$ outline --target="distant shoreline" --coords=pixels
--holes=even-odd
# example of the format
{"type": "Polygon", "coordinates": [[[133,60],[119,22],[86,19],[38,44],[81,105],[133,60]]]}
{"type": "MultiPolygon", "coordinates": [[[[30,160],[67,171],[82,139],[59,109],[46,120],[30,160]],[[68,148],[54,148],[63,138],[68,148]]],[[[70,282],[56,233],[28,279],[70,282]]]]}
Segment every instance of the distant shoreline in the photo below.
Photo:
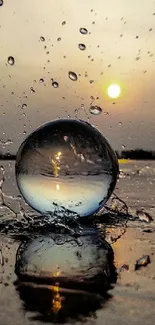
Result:
{"type": "MultiPolygon", "coordinates": [[[[142,153],[144,152],[139,152],[141,153],[134,151],[132,151],[132,153],[128,151],[123,151],[122,153],[118,153],[116,150],[116,155],[120,163],[127,163],[128,161],[135,160],[155,160],[155,156],[154,152],[145,152],[145,154],[142,153]]],[[[0,160],[6,160],[4,161],[11,160],[16,160],[16,155],[0,155],[0,160]]]]}
{"type": "Polygon", "coordinates": [[[0,155],[0,160],[16,160],[16,155],[0,155]]]}

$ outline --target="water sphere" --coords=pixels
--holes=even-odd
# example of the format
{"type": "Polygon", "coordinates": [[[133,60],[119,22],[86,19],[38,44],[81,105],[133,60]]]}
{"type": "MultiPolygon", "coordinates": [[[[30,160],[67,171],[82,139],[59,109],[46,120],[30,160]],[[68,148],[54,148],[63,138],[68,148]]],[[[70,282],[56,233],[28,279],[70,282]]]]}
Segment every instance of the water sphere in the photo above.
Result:
{"type": "Polygon", "coordinates": [[[101,209],[112,193],[116,183],[118,172],[118,162],[115,154],[108,142],[100,132],[94,127],[88,123],[83,121],[70,119],[61,119],[49,122],[30,134],[20,147],[17,154],[15,170],[17,183],[20,191],[27,203],[36,210],[43,214],[53,214],[60,208],[66,211],[70,211],[75,213],[82,217],[92,215],[101,209]]]}

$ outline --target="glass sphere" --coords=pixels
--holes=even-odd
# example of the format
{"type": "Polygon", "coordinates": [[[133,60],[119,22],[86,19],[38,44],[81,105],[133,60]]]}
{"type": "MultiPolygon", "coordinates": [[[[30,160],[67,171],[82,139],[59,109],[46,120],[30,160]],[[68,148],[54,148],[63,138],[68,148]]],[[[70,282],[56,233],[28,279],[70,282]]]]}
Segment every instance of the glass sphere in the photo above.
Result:
{"type": "Polygon", "coordinates": [[[75,213],[82,217],[92,215],[101,209],[112,193],[116,183],[118,172],[118,162],[115,154],[108,142],[98,130],[88,123],[80,120],[64,119],[59,119],[48,123],[42,126],[32,133],[27,138],[20,147],[17,154],[15,170],[16,170],[16,178],[19,189],[25,200],[31,207],[43,214],[52,214],[60,209],[64,209],[75,213]]]}

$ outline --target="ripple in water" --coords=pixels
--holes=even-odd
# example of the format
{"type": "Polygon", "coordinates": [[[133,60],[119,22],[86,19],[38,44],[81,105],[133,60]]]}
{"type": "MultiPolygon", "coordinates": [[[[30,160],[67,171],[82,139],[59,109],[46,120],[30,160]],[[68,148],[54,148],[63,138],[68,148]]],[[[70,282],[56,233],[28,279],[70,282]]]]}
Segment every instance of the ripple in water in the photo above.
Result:
{"type": "Polygon", "coordinates": [[[107,141],[98,130],[86,122],[68,119],[63,119],[50,122],[42,126],[34,132],[26,139],[18,150],[16,162],[16,179],[20,191],[27,203],[36,210],[43,214],[51,214],[60,209],[64,213],[64,209],[76,213],[80,216],[89,216],[95,213],[101,209],[112,193],[115,186],[118,173],[118,166],[117,159],[114,152],[107,141]]]}

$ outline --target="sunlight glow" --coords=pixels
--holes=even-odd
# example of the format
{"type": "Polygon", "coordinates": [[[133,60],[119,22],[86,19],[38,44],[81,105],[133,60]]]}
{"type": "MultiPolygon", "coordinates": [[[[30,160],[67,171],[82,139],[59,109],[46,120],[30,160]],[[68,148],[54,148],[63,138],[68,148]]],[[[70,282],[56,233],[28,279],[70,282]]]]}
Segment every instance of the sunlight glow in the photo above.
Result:
{"type": "Polygon", "coordinates": [[[111,84],[108,88],[107,90],[108,94],[109,97],[112,98],[118,98],[120,96],[121,90],[120,86],[117,84],[111,84]]]}

